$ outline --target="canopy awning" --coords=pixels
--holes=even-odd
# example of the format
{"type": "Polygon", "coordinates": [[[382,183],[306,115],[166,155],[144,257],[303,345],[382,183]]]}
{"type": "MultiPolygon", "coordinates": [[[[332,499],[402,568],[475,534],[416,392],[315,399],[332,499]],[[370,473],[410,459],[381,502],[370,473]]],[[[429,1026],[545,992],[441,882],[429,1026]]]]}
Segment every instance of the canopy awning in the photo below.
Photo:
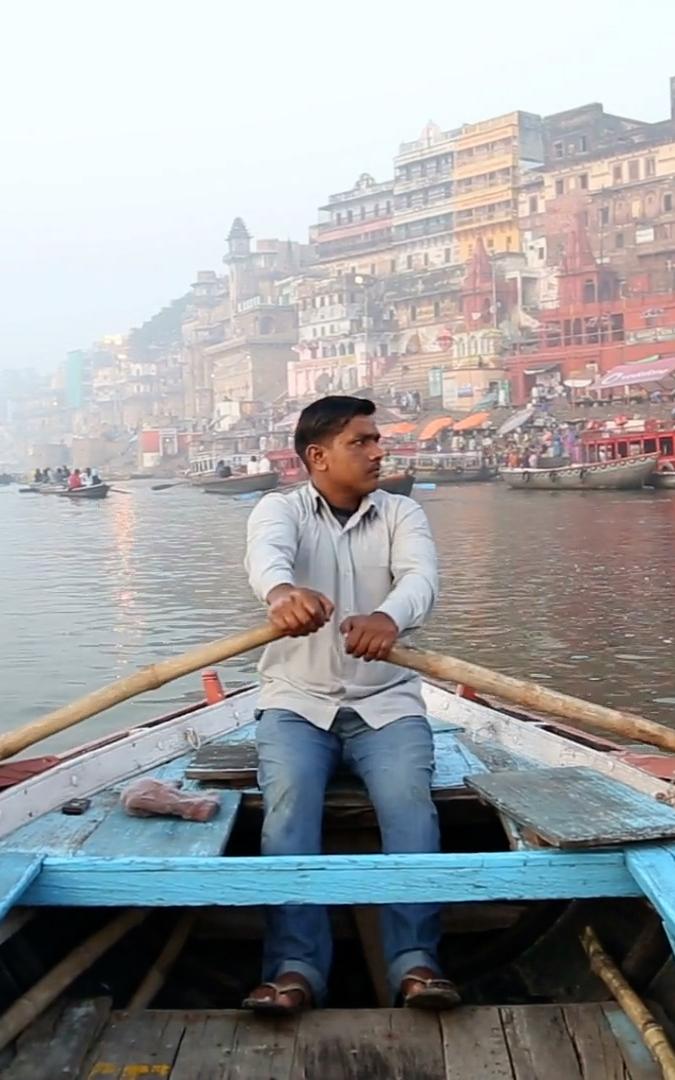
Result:
{"type": "Polygon", "coordinates": [[[490,418],[490,412],[479,412],[468,416],[456,422],[453,431],[468,431],[483,426],[490,418]]]}
{"type": "Polygon", "coordinates": [[[547,362],[538,366],[524,369],[524,374],[529,375],[534,375],[551,372],[561,368],[561,362],[547,362]]]}
{"type": "Polygon", "coordinates": [[[452,417],[448,416],[441,416],[424,423],[418,435],[419,441],[427,441],[434,438],[441,431],[454,426],[454,421],[452,417]]]}
{"type": "Polygon", "coordinates": [[[416,429],[416,424],[409,421],[400,421],[400,422],[380,424],[379,429],[381,435],[388,438],[410,434],[416,429]]]}
{"type": "Polygon", "coordinates": [[[656,355],[644,360],[617,366],[593,383],[591,389],[599,390],[658,382],[662,381],[675,373],[675,356],[663,357],[656,355]]]}

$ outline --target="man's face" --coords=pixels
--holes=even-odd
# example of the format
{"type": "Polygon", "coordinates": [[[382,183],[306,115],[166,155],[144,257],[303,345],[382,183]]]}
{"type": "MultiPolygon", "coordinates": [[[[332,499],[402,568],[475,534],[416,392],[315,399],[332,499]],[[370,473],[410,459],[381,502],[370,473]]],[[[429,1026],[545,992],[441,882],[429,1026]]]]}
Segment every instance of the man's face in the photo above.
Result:
{"type": "Polygon", "coordinates": [[[373,492],[379,485],[380,465],[385,453],[380,444],[380,435],[373,417],[357,416],[350,421],[342,431],[325,444],[318,444],[308,448],[308,457],[314,472],[324,477],[337,487],[363,495],[373,492]]]}

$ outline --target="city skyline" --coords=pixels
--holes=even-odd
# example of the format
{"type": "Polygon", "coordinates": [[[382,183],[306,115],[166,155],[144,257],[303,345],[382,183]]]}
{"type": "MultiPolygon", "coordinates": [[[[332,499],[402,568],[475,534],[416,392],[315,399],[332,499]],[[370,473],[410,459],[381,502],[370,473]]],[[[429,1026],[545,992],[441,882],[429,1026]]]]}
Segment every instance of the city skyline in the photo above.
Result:
{"type": "Polygon", "coordinates": [[[400,142],[415,139],[428,118],[447,128],[517,108],[546,114],[599,99],[609,110],[653,122],[667,116],[668,28],[675,16],[664,4],[651,4],[662,31],[647,57],[631,57],[631,31],[621,28],[616,5],[596,4],[590,13],[579,3],[567,4],[568,21],[554,33],[533,23],[534,4],[523,4],[516,19],[490,4],[492,35],[483,35],[470,18],[433,4],[426,13],[435,28],[404,25],[402,6],[362,9],[348,2],[321,26],[304,3],[295,3],[284,17],[270,5],[264,7],[264,35],[244,11],[225,16],[216,4],[205,4],[199,24],[184,25],[176,5],[147,5],[141,12],[121,4],[114,23],[78,3],[66,4],[58,21],[44,4],[40,41],[30,40],[30,62],[26,73],[29,20],[19,12],[12,13],[17,47],[4,73],[15,104],[5,128],[10,161],[2,179],[5,250],[0,272],[2,349],[0,366],[54,368],[68,351],[139,324],[187,289],[198,268],[220,269],[226,230],[234,214],[241,214],[257,237],[272,235],[304,242],[330,192],[349,188],[361,171],[387,180],[400,142]],[[532,66],[546,74],[545,82],[532,81],[532,66]],[[587,33],[580,37],[574,30],[582,17],[587,33]]]}

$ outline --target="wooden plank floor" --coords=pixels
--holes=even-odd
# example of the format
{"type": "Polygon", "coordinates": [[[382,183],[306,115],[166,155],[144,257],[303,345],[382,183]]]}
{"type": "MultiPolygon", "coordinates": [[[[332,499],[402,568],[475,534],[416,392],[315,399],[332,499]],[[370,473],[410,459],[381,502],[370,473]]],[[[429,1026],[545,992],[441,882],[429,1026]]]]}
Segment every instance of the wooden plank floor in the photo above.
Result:
{"type": "Polygon", "coordinates": [[[261,1019],[242,1012],[201,1012],[149,1011],[136,1015],[114,1012],[91,1052],[65,1075],[87,1080],[146,1080],[161,1077],[165,1080],[477,1080],[641,1080],[658,1080],[660,1074],[631,1024],[614,1003],[557,1006],[465,1007],[440,1016],[409,1010],[322,1010],[278,1021],[261,1019]]]}

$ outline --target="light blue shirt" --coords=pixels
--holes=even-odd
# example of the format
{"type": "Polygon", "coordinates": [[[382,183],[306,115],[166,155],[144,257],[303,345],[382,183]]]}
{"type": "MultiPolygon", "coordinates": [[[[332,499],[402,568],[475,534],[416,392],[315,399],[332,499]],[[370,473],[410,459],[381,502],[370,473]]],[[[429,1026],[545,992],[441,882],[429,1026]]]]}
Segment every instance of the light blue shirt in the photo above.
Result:
{"type": "Polygon", "coordinates": [[[256,506],[249,518],[246,567],[253,592],[264,601],[272,589],[284,583],[314,589],[326,595],[335,605],[335,612],[327,625],[308,637],[283,639],[265,648],[259,667],[261,682],[260,708],[288,708],[328,731],[340,706],[354,708],[368,725],[376,729],[404,716],[426,714],[419,679],[413,672],[385,662],[365,662],[347,655],[339,625],[348,616],[382,611],[392,618],[402,634],[420,626],[431,611],[438,589],[437,555],[425,513],[414,500],[378,490],[365,498],[343,529],[311,482],[287,494],[276,492],[268,494],[256,506]]]}

